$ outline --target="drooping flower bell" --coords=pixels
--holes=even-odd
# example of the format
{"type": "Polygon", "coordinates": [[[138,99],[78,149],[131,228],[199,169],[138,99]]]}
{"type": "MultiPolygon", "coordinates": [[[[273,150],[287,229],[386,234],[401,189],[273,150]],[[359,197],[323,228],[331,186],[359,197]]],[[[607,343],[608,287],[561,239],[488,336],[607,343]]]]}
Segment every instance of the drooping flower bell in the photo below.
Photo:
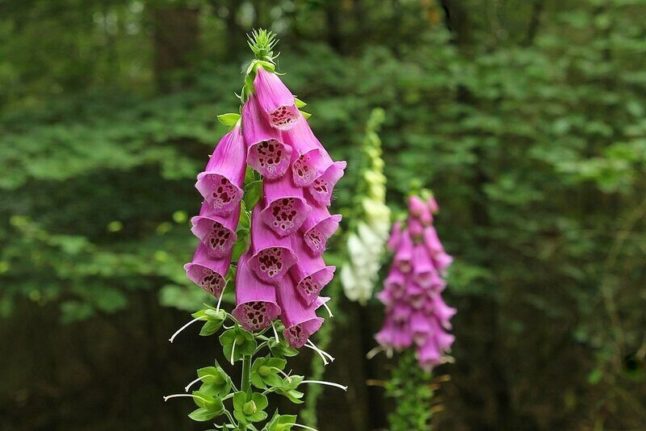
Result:
{"type": "Polygon", "coordinates": [[[439,209],[433,197],[425,201],[413,195],[409,200],[409,216],[405,225],[400,222],[394,223],[388,245],[394,255],[392,267],[384,283],[384,288],[377,296],[385,306],[386,314],[384,325],[375,338],[382,347],[389,350],[401,350],[415,345],[417,358],[421,367],[428,370],[444,362],[454,340],[453,336],[448,332],[451,328],[450,320],[457,311],[445,303],[441,295],[445,285],[444,277],[452,259],[444,250],[433,224],[433,214],[439,209]]]}

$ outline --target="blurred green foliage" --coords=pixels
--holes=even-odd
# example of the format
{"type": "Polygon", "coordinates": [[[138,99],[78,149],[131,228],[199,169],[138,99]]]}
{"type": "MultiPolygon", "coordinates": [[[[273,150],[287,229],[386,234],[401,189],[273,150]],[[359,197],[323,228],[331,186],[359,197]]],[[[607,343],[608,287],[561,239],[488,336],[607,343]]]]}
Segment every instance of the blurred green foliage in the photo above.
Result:
{"type": "Polygon", "coordinates": [[[414,179],[432,187],[442,208],[437,227],[455,261],[447,301],[458,308],[452,382],[443,386],[446,414],[436,415],[439,426],[459,430],[639,429],[646,421],[644,310],[646,277],[646,48],[643,21],[645,0],[491,1],[374,0],[266,1],[8,0],[0,3],[0,312],[6,319],[25,302],[41,310],[57,307],[66,323],[126,310],[138,290],[158,295],[163,304],[192,310],[206,298],[186,281],[182,268],[196,245],[188,230],[188,219],[198,211],[199,196],[193,188],[194,177],[223,131],[215,116],[233,110],[246,55],[243,34],[253,26],[269,26],[281,36],[279,66],[289,87],[307,103],[314,129],[335,157],[350,161],[346,177],[339,185],[335,207],[344,213],[352,208],[360,161],[357,149],[370,108],[381,106],[388,111],[382,133],[391,203],[399,203],[414,179]]]}

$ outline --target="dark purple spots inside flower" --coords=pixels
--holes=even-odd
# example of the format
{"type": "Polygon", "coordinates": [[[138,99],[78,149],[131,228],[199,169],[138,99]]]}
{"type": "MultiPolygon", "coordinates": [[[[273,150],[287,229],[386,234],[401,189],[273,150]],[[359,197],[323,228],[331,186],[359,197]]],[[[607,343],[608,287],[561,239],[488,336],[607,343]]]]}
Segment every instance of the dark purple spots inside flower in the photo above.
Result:
{"type": "Polygon", "coordinates": [[[316,173],[314,169],[312,169],[311,164],[310,157],[307,155],[302,155],[293,162],[292,166],[292,170],[294,174],[294,180],[297,185],[302,186],[311,183],[316,173]]]}
{"type": "Polygon", "coordinates": [[[314,252],[322,251],[325,247],[326,243],[326,237],[317,229],[313,228],[306,232],[305,236],[305,240],[308,245],[312,250],[314,252]]]}
{"type": "Polygon", "coordinates": [[[259,331],[266,328],[271,324],[270,313],[268,303],[261,301],[253,301],[245,304],[241,304],[236,312],[236,316],[245,329],[252,331],[259,331]]]}
{"type": "Polygon", "coordinates": [[[210,195],[209,202],[214,209],[218,210],[226,207],[232,203],[237,198],[239,191],[237,187],[233,185],[230,181],[223,177],[220,177],[219,181],[214,181],[213,190],[210,195]]]}
{"type": "Polygon", "coordinates": [[[300,226],[295,226],[295,220],[297,217],[296,198],[282,198],[275,201],[271,204],[271,213],[273,217],[272,224],[274,229],[277,229],[286,234],[290,233],[300,226]]]}
{"type": "Polygon", "coordinates": [[[280,275],[283,269],[283,249],[277,247],[273,247],[261,251],[258,255],[258,269],[262,272],[269,278],[273,278],[280,275]]]}
{"type": "Polygon", "coordinates": [[[282,144],[275,140],[268,140],[266,141],[262,141],[252,147],[256,158],[260,168],[261,169],[271,173],[278,173],[281,169],[281,165],[284,165],[283,160],[286,156],[282,144]]]}
{"type": "Polygon", "coordinates": [[[205,269],[204,274],[199,284],[204,290],[211,294],[215,296],[219,296],[224,288],[225,282],[224,278],[219,274],[210,270],[205,269]]]}
{"type": "Polygon", "coordinates": [[[317,193],[327,195],[329,192],[329,187],[328,182],[319,178],[315,180],[312,186],[313,191],[317,193]]]}
{"type": "Polygon", "coordinates": [[[220,253],[226,252],[231,244],[231,231],[229,230],[219,223],[213,222],[212,227],[211,225],[210,233],[206,239],[207,245],[214,251],[220,253]]]}
{"type": "Polygon", "coordinates": [[[304,293],[306,297],[318,294],[322,288],[321,285],[310,276],[308,276],[301,280],[297,287],[299,289],[304,293]]]}
{"type": "Polygon", "coordinates": [[[309,335],[302,328],[301,324],[288,328],[284,332],[286,337],[290,345],[294,347],[299,348],[303,346],[307,342],[309,335]]]}
{"type": "Polygon", "coordinates": [[[296,116],[292,107],[284,106],[280,106],[270,114],[271,122],[274,127],[281,129],[286,129],[296,121],[296,116]]]}

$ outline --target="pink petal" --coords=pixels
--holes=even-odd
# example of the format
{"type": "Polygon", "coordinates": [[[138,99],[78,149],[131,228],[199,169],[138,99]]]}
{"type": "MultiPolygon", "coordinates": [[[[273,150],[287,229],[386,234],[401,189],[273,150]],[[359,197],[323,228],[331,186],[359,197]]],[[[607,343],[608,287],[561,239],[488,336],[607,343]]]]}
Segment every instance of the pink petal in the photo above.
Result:
{"type": "Polygon", "coordinates": [[[279,283],[287,273],[289,269],[296,261],[296,257],[292,250],[291,239],[287,237],[279,237],[261,221],[261,212],[258,206],[252,211],[251,235],[253,255],[249,261],[249,264],[253,271],[260,280],[270,283],[279,283]]]}
{"type": "Polygon", "coordinates": [[[242,256],[238,264],[236,279],[236,308],[231,312],[244,328],[249,331],[260,331],[270,326],[272,321],[280,315],[281,310],[276,301],[276,291],[274,286],[265,283],[259,280],[254,276],[248,263],[249,258],[248,253],[242,256]]]}
{"type": "Polygon", "coordinates": [[[207,248],[204,244],[200,244],[197,249],[191,262],[183,266],[189,279],[209,293],[216,297],[220,296],[225,286],[226,282],[225,278],[227,274],[230,263],[230,258],[217,259],[213,259],[208,256],[207,248]]]}
{"type": "Polygon", "coordinates": [[[281,130],[287,130],[291,128],[297,120],[300,114],[295,105],[295,98],[277,75],[267,71],[262,68],[258,68],[254,83],[255,94],[258,99],[259,105],[262,111],[272,126],[281,130]]]}
{"type": "Polygon", "coordinates": [[[245,146],[239,127],[236,127],[222,138],[216,147],[204,171],[197,176],[197,181],[195,186],[216,214],[227,214],[234,210],[239,203],[243,193],[243,187],[246,163],[245,146]]]}
{"type": "Polygon", "coordinates": [[[304,233],[304,239],[311,252],[316,255],[320,255],[325,251],[328,239],[336,232],[342,219],[341,215],[331,215],[326,207],[313,207],[311,211],[302,226],[304,233]]]}
{"type": "Polygon", "coordinates": [[[311,197],[320,205],[330,206],[333,190],[337,182],[344,174],[347,163],[344,161],[338,161],[340,162],[335,162],[327,168],[325,172],[312,183],[307,189],[311,197]]]}
{"type": "Polygon", "coordinates": [[[263,185],[264,197],[266,205],[261,213],[261,217],[264,223],[272,229],[277,235],[281,237],[289,235],[297,231],[301,226],[305,220],[311,208],[303,198],[302,189],[293,185],[290,176],[286,176],[274,182],[265,181],[263,185]]]}
{"type": "Polygon", "coordinates": [[[321,290],[334,278],[335,266],[326,266],[322,257],[312,257],[305,249],[306,246],[301,238],[295,237],[292,240],[292,245],[297,257],[297,263],[291,268],[290,273],[294,282],[296,291],[304,302],[308,306],[316,300],[321,290]]]}
{"type": "Polygon", "coordinates": [[[291,160],[292,148],[282,142],[279,132],[274,129],[267,124],[265,119],[259,111],[256,98],[252,97],[245,104],[243,108],[242,119],[244,139],[247,147],[247,163],[267,179],[275,179],[284,175],[288,168],[291,160]]]}

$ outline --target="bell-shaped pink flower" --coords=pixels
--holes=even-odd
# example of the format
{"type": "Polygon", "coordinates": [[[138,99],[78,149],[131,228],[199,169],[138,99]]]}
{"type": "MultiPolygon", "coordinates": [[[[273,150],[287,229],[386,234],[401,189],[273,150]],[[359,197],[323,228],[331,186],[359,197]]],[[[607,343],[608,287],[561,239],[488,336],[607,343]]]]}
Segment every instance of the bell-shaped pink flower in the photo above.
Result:
{"type": "Polygon", "coordinates": [[[410,196],[408,203],[408,208],[410,216],[413,218],[421,219],[424,213],[429,211],[427,205],[423,200],[416,196],[410,196]]]}
{"type": "Polygon", "coordinates": [[[303,223],[302,228],[304,240],[311,252],[315,255],[320,255],[325,251],[328,239],[336,232],[342,219],[342,215],[331,215],[326,207],[318,207],[314,206],[303,223]]]}
{"type": "Polygon", "coordinates": [[[406,287],[406,279],[403,273],[393,266],[387,277],[384,282],[385,289],[391,292],[394,298],[398,298],[402,297],[405,293],[406,287]]]}
{"type": "Polygon", "coordinates": [[[436,267],[440,273],[445,274],[448,268],[453,262],[453,258],[449,255],[445,253],[441,253],[434,256],[433,260],[436,267]]]}
{"type": "Polygon", "coordinates": [[[296,262],[297,258],[293,251],[290,237],[281,237],[275,234],[261,219],[261,212],[257,206],[252,212],[251,233],[251,247],[253,254],[249,260],[249,266],[259,279],[267,283],[279,283],[287,273],[292,265],[296,262]]]}
{"type": "Polygon", "coordinates": [[[284,142],[292,147],[293,151],[292,157],[293,161],[291,166],[294,183],[300,187],[306,187],[313,183],[314,180],[324,174],[328,167],[334,163],[329,155],[315,136],[304,118],[300,116],[291,129],[282,134],[284,142]]]}
{"type": "Polygon", "coordinates": [[[261,218],[278,236],[282,237],[290,235],[298,230],[306,219],[311,208],[304,199],[302,189],[293,185],[291,177],[287,175],[278,180],[270,182],[266,180],[263,185],[265,206],[261,213],[261,218]]]}
{"type": "Polygon", "coordinates": [[[293,151],[291,147],[283,142],[279,132],[270,126],[260,112],[257,99],[252,96],[245,104],[242,112],[243,132],[244,138],[247,148],[247,163],[258,172],[266,179],[275,179],[281,177],[285,174],[289,167],[293,151]]]}
{"type": "Polygon", "coordinates": [[[424,288],[430,288],[435,282],[436,284],[438,278],[437,271],[431,258],[425,246],[420,244],[413,247],[413,260],[412,264],[413,268],[413,280],[420,286],[424,288]]]}
{"type": "Polygon", "coordinates": [[[265,115],[270,124],[274,127],[281,130],[287,130],[291,128],[298,119],[300,114],[295,104],[295,97],[276,74],[267,71],[260,67],[257,72],[254,82],[255,95],[257,96],[260,108],[265,115]]]}
{"type": "Polygon", "coordinates": [[[431,304],[431,311],[445,329],[450,329],[451,327],[450,319],[456,314],[457,310],[454,308],[447,305],[444,301],[440,294],[436,293],[432,295],[431,304]]]}
{"type": "Polygon", "coordinates": [[[407,274],[411,272],[412,268],[412,256],[413,244],[410,236],[407,231],[402,233],[400,242],[394,258],[394,264],[398,269],[401,273],[407,274]]]}
{"type": "Polygon", "coordinates": [[[277,304],[275,287],[262,281],[255,277],[248,263],[249,257],[248,253],[240,258],[237,269],[236,278],[236,308],[231,313],[247,331],[260,331],[270,326],[272,321],[280,315],[281,309],[277,304]]]}
{"type": "Polygon", "coordinates": [[[322,257],[318,256],[314,257],[306,250],[306,246],[303,239],[295,236],[292,240],[292,245],[297,257],[297,261],[290,271],[296,290],[306,305],[310,305],[317,299],[320,292],[334,277],[335,267],[326,265],[322,257]]]}
{"type": "Polygon", "coordinates": [[[192,226],[191,230],[194,235],[199,238],[202,243],[206,245],[209,256],[216,258],[221,258],[230,255],[233,246],[237,238],[236,234],[236,230],[239,219],[240,207],[236,207],[231,213],[225,216],[214,214],[209,204],[204,202],[199,215],[191,219],[192,226]]]}
{"type": "Polygon", "coordinates": [[[409,323],[404,320],[398,320],[388,317],[385,322],[383,327],[375,336],[376,340],[384,347],[399,350],[409,347],[412,343],[413,339],[409,323]]]}
{"type": "Polygon", "coordinates": [[[283,282],[280,283],[277,288],[279,304],[282,310],[281,319],[285,327],[284,334],[289,344],[293,347],[298,348],[302,347],[313,334],[318,331],[322,324],[324,319],[316,315],[316,309],[322,305],[322,299],[316,301],[309,305],[305,305],[305,303],[300,300],[300,296],[295,292],[295,288],[290,277],[285,277],[283,282]]]}
{"type": "Polygon", "coordinates": [[[421,367],[426,370],[429,371],[434,367],[442,363],[442,353],[433,337],[428,337],[425,344],[419,348],[416,355],[421,367]]]}
{"type": "Polygon", "coordinates": [[[226,277],[230,263],[230,256],[219,259],[214,259],[208,256],[208,252],[207,248],[204,244],[200,244],[197,249],[191,262],[183,266],[185,270],[188,278],[207,292],[216,297],[220,296],[226,284],[226,277]]]}
{"type": "Polygon", "coordinates": [[[347,165],[345,161],[338,161],[329,166],[321,176],[315,179],[311,185],[307,189],[310,195],[319,205],[326,206],[330,206],[333,191],[336,184],[344,175],[344,171],[347,165]]]}
{"type": "Polygon", "coordinates": [[[440,241],[434,226],[428,226],[424,228],[423,235],[423,241],[429,252],[431,256],[435,256],[441,253],[444,253],[444,248],[440,241]]]}
{"type": "Polygon", "coordinates": [[[387,245],[388,249],[392,251],[396,251],[399,245],[401,239],[402,231],[402,224],[399,220],[393,224],[390,235],[387,245]]]}
{"type": "Polygon", "coordinates": [[[215,214],[227,214],[233,211],[239,205],[242,195],[246,164],[246,146],[238,125],[220,140],[204,170],[197,177],[196,187],[215,214]]]}

